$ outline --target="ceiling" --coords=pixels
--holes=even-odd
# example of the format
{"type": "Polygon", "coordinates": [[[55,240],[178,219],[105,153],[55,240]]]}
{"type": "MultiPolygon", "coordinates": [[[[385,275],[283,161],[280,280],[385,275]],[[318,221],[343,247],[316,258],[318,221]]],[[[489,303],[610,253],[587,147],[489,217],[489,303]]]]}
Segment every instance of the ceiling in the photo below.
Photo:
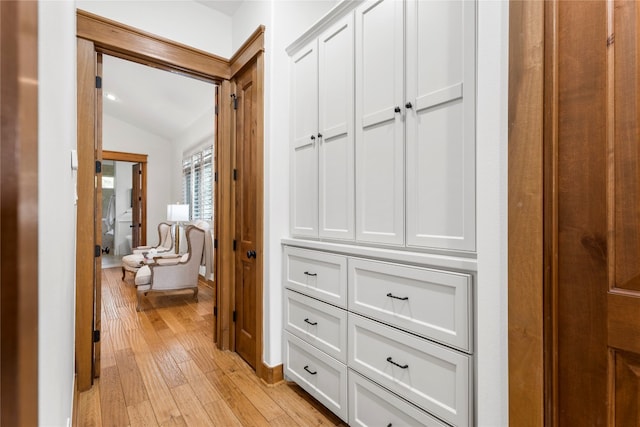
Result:
{"type": "Polygon", "coordinates": [[[240,6],[244,0],[193,0],[198,3],[222,13],[228,16],[233,16],[240,6]]]}
{"type": "Polygon", "coordinates": [[[171,140],[182,134],[199,118],[205,114],[211,114],[214,104],[214,84],[106,55],[103,55],[103,112],[137,127],[165,138],[171,140]],[[116,97],[116,101],[108,99],[109,93],[116,97]]]}

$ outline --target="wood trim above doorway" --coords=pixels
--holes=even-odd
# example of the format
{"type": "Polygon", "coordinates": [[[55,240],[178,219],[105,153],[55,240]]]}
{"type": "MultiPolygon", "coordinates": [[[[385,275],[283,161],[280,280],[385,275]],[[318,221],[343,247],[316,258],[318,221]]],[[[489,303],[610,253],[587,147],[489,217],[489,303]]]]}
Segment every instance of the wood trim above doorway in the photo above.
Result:
{"type": "Polygon", "coordinates": [[[82,10],[77,10],[77,37],[93,41],[98,51],[144,63],[157,68],[162,68],[166,66],[175,71],[184,70],[187,75],[209,78],[214,77],[221,79],[230,79],[229,61],[221,57],[154,35],[82,10]]]}

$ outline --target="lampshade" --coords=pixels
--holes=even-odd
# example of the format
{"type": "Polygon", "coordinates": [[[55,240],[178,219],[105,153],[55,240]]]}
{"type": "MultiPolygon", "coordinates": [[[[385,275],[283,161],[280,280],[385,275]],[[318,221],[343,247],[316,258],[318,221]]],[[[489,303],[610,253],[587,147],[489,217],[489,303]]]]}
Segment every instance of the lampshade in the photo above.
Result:
{"type": "Polygon", "coordinates": [[[189,204],[173,204],[171,205],[167,205],[167,220],[175,222],[182,221],[189,221],[189,204]]]}

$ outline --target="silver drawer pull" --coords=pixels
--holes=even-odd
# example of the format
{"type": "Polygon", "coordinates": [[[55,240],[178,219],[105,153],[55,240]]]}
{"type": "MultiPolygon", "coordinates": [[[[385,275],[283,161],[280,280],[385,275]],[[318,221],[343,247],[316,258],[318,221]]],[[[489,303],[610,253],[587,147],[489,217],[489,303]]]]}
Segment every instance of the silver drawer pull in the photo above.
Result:
{"type": "Polygon", "coordinates": [[[392,357],[389,357],[385,360],[388,362],[402,369],[407,369],[409,364],[401,365],[392,360],[392,357]]]}
{"type": "Polygon", "coordinates": [[[312,371],[308,369],[309,367],[307,364],[303,369],[312,375],[316,375],[317,374],[317,370],[316,372],[312,372],[312,371]]]}
{"type": "Polygon", "coordinates": [[[407,300],[410,298],[408,297],[400,297],[396,296],[391,293],[389,293],[385,296],[392,298],[400,300],[407,300]]]}
{"type": "Polygon", "coordinates": [[[305,275],[314,277],[318,275],[315,273],[311,273],[307,271],[304,272],[305,275]]]}
{"type": "Polygon", "coordinates": [[[317,325],[317,322],[312,322],[307,318],[305,318],[304,321],[305,322],[313,326],[317,325]]]}

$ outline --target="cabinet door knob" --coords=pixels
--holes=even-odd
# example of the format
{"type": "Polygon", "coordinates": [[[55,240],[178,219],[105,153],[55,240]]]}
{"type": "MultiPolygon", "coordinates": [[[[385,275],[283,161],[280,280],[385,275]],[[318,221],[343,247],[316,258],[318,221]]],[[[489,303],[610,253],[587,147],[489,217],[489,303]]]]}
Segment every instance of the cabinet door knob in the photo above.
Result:
{"type": "Polygon", "coordinates": [[[405,105],[405,106],[407,109],[411,109],[413,107],[411,102],[407,102],[405,105]]]}
{"type": "Polygon", "coordinates": [[[319,132],[317,136],[319,139],[323,137],[324,136],[320,133],[319,132]]]}
{"type": "Polygon", "coordinates": [[[316,138],[315,135],[311,135],[310,139],[313,140],[317,139],[316,138]]]}
{"type": "Polygon", "coordinates": [[[247,258],[256,258],[256,254],[255,250],[251,250],[247,251],[247,258]]]}
{"type": "Polygon", "coordinates": [[[400,107],[398,106],[397,105],[394,109],[395,114],[396,113],[400,113],[401,111],[400,107]]]}

